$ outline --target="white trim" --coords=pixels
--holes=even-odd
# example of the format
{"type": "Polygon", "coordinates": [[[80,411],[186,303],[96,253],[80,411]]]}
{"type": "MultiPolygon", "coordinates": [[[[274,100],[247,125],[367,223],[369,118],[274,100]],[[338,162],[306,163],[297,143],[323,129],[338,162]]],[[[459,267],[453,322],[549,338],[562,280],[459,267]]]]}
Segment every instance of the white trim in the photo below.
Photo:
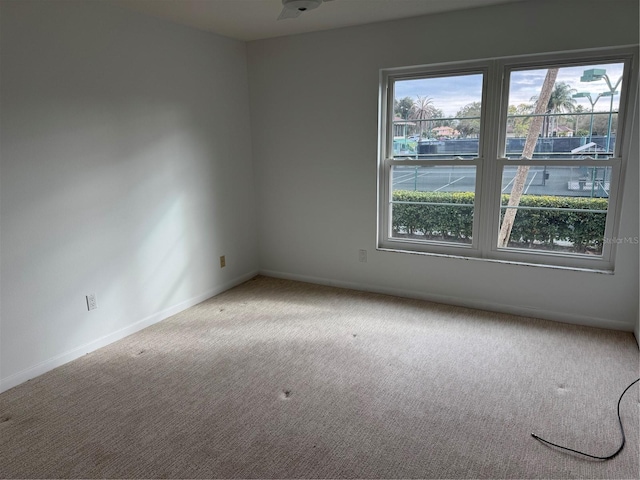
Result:
{"type": "Polygon", "coordinates": [[[252,271],[226,283],[151,315],[128,326],[83,345],[44,361],[0,380],[0,393],[5,391],[87,354],[106,346],[185,310],[225,291],[251,279],[259,273],[252,271]]]}
{"type": "Polygon", "coordinates": [[[268,270],[260,270],[258,274],[270,277],[298,281],[315,284],[388,295],[404,298],[408,298],[461,307],[498,313],[503,313],[525,317],[542,319],[562,323],[629,332],[633,332],[633,327],[626,323],[604,318],[565,313],[539,309],[534,307],[520,306],[477,300],[472,300],[462,297],[427,293],[420,291],[386,287],[359,282],[351,282],[311,276],[268,270]]]}
{"type": "MultiPolygon", "coordinates": [[[[484,262],[497,263],[540,268],[554,269],[559,270],[576,271],[588,273],[614,275],[613,269],[602,268],[598,269],[590,267],[588,268],[576,266],[558,265],[540,262],[533,263],[533,262],[520,261],[513,259],[482,257],[475,257],[467,255],[459,255],[446,253],[428,252],[416,250],[405,250],[397,248],[392,248],[378,247],[377,251],[396,253],[419,255],[440,257],[464,260],[476,260],[484,262]]],[[[544,253],[540,253],[528,252],[532,254],[544,255],[544,253]]]]}

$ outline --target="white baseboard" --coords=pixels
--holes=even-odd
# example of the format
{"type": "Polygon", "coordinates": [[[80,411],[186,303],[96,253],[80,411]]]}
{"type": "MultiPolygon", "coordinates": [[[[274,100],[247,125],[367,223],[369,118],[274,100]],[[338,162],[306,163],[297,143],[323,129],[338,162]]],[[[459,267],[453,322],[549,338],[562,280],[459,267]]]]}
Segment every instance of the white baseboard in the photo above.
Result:
{"type": "Polygon", "coordinates": [[[186,309],[238,285],[256,276],[259,272],[253,271],[231,281],[149,316],[128,326],[69,351],[44,361],[10,376],[0,380],[0,393],[45,373],[53,369],[121,339],[172,316],[186,309]]]}
{"type": "Polygon", "coordinates": [[[487,311],[537,318],[559,322],[592,327],[631,332],[633,328],[624,322],[603,318],[551,311],[523,306],[517,306],[464,298],[446,295],[433,294],[417,291],[385,287],[363,283],[345,281],[267,270],[260,270],[260,275],[271,277],[293,280],[316,284],[396,296],[401,297],[424,300],[431,302],[464,307],[487,311]]]}

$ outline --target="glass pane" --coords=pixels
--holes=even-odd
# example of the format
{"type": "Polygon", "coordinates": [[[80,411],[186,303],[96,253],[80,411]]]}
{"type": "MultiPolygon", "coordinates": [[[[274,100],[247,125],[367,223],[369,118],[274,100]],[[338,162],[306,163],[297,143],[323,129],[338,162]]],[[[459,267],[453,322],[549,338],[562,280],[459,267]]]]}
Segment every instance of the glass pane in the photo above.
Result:
{"type": "Polygon", "coordinates": [[[624,63],[609,63],[605,64],[516,71],[511,72],[506,134],[505,156],[509,158],[582,158],[589,156],[596,158],[608,158],[613,156],[618,128],[618,115],[624,63]],[[548,98],[544,107],[539,107],[538,103],[544,98],[548,98]]]}
{"type": "Polygon", "coordinates": [[[510,248],[522,248],[534,250],[598,255],[602,254],[609,197],[612,168],[600,165],[531,167],[525,165],[521,167],[504,167],[502,178],[501,227],[498,246],[510,248]],[[518,200],[518,185],[522,185],[522,193],[518,200]],[[515,212],[515,218],[509,219],[508,211],[515,212]],[[510,234],[508,225],[512,224],[510,234]]]}
{"type": "Polygon", "coordinates": [[[476,171],[476,166],[392,166],[392,191],[391,208],[392,228],[391,237],[396,238],[404,238],[414,240],[448,242],[459,244],[470,244],[472,240],[476,171]]]}
{"type": "Polygon", "coordinates": [[[393,141],[393,158],[450,159],[455,157],[472,158],[478,157],[480,128],[483,74],[467,74],[465,75],[398,80],[394,84],[393,141]]]}

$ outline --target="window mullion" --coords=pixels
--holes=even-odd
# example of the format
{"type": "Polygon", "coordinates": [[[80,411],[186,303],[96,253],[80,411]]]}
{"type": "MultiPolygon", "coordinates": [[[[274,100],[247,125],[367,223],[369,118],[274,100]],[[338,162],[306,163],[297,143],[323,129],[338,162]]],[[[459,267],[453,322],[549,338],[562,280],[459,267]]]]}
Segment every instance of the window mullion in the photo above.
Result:
{"type": "Polygon", "coordinates": [[[478,240],[478,246],[482,257],[486,257],[492,246],[492,242],[497,228],[499,202],[500,202],[498,174],[496,162],[499,145],[500,119],[502,80],[502,73],[497,62],[491,61],[489,67],[486,82],[484,105],[484,121],[482,152],[482,174],[479,178],[479,213],[478,218],[479,226],[477,230],[478,240]]]}

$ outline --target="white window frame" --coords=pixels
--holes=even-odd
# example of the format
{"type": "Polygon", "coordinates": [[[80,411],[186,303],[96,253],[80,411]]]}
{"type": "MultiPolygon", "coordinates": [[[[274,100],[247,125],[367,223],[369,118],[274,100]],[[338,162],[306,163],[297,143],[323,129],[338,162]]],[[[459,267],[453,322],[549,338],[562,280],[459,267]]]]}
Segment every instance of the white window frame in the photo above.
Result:
{"type": "Polygon", "coordinates": [[[380,71],[378,188],[378,250],[450,256],[531,265],[613,272],[616,242],[604,242],[602,256],[512,248],[497,248],[502,174],[504,166],[532,165],[583,166],[608,166],[612,168],[608,206],[604,238],[616,238],[619,227],[623,181],[627,163],[631,137],[630,126],[638,79],[638,48],[634,46],[617,48],[514,57],[459,63],[442,64],[404,68],[384,69],[380,71]],[[618,125],[613,156],[607,159],[545,159],[525,160],[504,158],[507,119],[510,72],[516,70],[576,66],[585,66],[612,62],[625,63],[618,112],[618,125]],[[464,159],[437,160],[425,159],[413,160],[393,159],[393,119],[394,83],[405,79],[453,76],[483,72],[482,106],[478,156],[472,160],[464,159]],[[391,230],[392,167],[397,165],[425,166],[450,165],[476,166],[476,178],[472,244],[463,244],[392,237],[391,230]]]}

